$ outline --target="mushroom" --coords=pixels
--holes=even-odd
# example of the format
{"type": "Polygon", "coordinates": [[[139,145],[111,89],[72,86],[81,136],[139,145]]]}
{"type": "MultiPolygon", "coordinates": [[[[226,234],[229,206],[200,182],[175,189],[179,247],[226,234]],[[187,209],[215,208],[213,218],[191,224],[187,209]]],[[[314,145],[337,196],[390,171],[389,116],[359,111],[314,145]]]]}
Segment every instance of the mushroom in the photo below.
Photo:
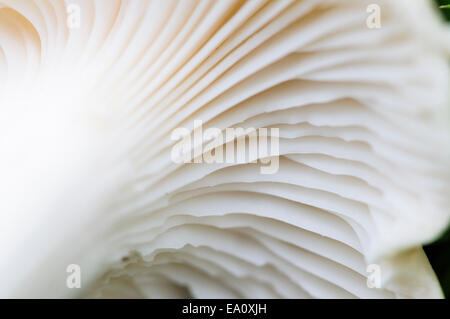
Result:
{"type": "MultiPolygon", "coordinates": [[[[442,290],[421,246],[437,238],[449,222],[449,82],[448,49],[444,44],[446,31],[427,0],[274,1],[144,0],[48,0],[36,1],[0,0],[0,283],[0,297],[44,298],[107,297],[156,298],[441,298],[442,290]],[[258,164],[247,162],[174,162],[170,156],[176,141],[170,138],[173,131],[181,127],[194,134],[199,119],[204,128],[223,132],[228,128],[278,128],[279,168],[275,174],[261,174],[258,164]],[[73,287],[67,283],[75,269],[81,282],[73,287]]],[[[224,141],[234,145],[238,137],[224,141]]],[[[203,147],[198,155],[211,151],[203,147]]]]}

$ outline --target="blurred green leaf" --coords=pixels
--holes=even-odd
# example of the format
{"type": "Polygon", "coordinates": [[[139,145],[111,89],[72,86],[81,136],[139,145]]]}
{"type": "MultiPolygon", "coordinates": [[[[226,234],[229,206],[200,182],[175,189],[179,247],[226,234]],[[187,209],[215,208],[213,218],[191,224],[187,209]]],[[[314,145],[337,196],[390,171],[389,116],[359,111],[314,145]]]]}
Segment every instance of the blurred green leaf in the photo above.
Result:
{"type": "Polygon", "coordinates": [[[450,1],[448,0],[434,0],[434,2],[436,2],[439,7],[443,7],[440,10],[447,21],[450,21],[450,1]]]}
{"type": "Polygon", "coordinates": [[[435,242],[424,247],[425,252],[440,282],[446,298],[450,298],[450,227],[440,239],[435,242]]]}

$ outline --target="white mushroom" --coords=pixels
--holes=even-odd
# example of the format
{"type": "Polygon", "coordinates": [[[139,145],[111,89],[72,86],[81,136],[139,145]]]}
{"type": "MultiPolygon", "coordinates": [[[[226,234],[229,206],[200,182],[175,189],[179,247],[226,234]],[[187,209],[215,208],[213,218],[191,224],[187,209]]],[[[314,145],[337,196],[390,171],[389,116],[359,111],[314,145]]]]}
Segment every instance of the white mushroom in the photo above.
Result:
{"type": "Polygon", "coordinates": [[[449,221],[449,70],[444,28],[426,0],[254,1],[164,0],[0,0],[0,255],[0,297],[70,297],[347,298],[442,297],[441,287],[420,245],[436,239],[449,221]],[[279,128],[279,171],[275,174],[261,174],[259,165],[248,163],[174,163],[170,154],[176,142],[169,137],[176,128],[194,129],[194,120],[201,120],[205,129],[238,127],[279,128]],[[67,285],[67,266],[75,264],[81,268],[81,289],[70,289],[67,285]],[[368,6],[375,4],[381,11],[380,28],[368,28],[368,6]],[[381,272],[380,288],[367,286],[368,271],[374,267],[381,272]]]}

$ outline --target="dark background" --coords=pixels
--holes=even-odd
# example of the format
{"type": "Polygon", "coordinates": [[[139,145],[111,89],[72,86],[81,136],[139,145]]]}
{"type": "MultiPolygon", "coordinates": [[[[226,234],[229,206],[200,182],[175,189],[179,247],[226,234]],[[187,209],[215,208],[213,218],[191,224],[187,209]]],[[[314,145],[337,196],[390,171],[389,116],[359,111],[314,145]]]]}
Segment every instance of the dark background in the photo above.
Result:
{"type": "MultiPolygon", "coordinates": [[[[448,21],[450,21],[450,9],[441,9],[442,13],[447,20],[448,21]]],[[[435,0],[435,1],[439,6],[442,5],[450,4],[450,1],[448,0],[435,0]]]]}
{"type": "MultiPolygon", "coordinates": [[[[431,244],[425,246],[424,249],[428,257],[430,262],[438,277],[445,294],[446,298],[450,298],[450,227],[441,237],[440,239],[431,244]]],[[[440,9],[444,18],[449,22],[450,20],[450,9],[440,9]]],[[[450,4],[450,0],[433,0],[439,5],[443,5],[450,4]]]]}

